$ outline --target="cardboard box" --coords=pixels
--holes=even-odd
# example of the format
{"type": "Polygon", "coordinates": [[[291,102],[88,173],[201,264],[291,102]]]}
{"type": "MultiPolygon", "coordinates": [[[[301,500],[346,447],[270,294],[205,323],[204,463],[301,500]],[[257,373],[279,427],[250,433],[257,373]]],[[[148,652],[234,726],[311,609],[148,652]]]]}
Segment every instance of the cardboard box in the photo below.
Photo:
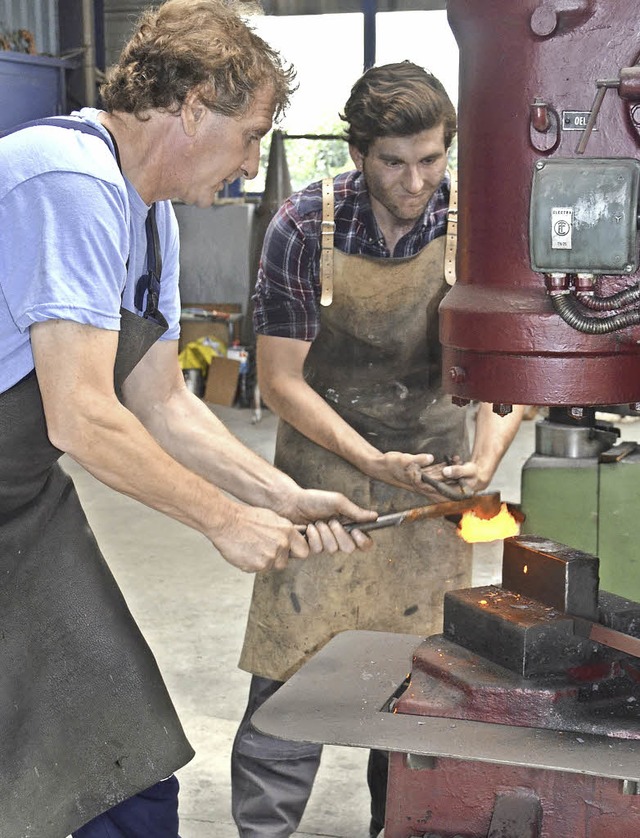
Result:
{"type": "Polygon", "coordinates": [[[224,357],[214,357],[209,367],[203,399],[208,402],[225,406],[234,406],[238,384],[241,362],[237,360],[224,357]]]}
{"type": "MultiPolygon", "coordinates": [[[[213,336],[224,343],[228,347],[231,339],[229,322],[201,319],[181,318],[180,322],[181,330],[178,349],[179,353],[190,342],[206,336],[213,336]]],[[[240,304],[224,303],[182,303],[182,309],[193,308],[211,311],[219,311],[238,315],[241,311],[240,304]]],[[[236,323],[234,329],[235,335],[239,333],[239,323],[236,323]]]]}

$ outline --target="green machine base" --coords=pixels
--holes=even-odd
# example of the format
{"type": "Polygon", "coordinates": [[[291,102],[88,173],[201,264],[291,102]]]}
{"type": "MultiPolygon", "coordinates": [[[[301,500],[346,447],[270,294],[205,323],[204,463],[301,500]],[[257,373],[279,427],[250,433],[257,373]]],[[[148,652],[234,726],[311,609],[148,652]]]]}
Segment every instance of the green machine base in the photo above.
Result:
{"type": "Polygon", "coordinates": [[[600,588],[630,599],[640,600],[640,505],[638,501],[640,485],[640,454],[635,443],[610,444],[617,438],[617,431],[597,434],[591,429],[580,438],[568,435],[573,429],[554,427],[545,420],[536,426],[536,453],[529,458],[523,467],[521,482],[521,507],[526,517],[522,529],[524,533],[543,536],[600,557],[600,588]]]}

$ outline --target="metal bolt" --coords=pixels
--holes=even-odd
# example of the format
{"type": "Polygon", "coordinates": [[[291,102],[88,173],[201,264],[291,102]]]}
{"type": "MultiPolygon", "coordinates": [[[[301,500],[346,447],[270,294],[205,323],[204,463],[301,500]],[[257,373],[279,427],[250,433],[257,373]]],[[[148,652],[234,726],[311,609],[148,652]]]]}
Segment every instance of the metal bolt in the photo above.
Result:
{"type": "Polygon", "coordinates": [[[535,165],[535,168],[539,170],[543,169],[545,165],[545,161],[539,160],[541,161],[537,161],[535,165]]]}
{"type": "Polygon", "coordinates": [[[630,403],[629,405],[629,409],[634,412],[640,412],[640,402],[635,402],[637,403],[630,403]]]}
{"type": "Polygon", "coordinates": [[[513,408],[511,404],[499,403],[493,403],[493,412],[502,417],[504,417],[508,415],[512,412],[513,408]]]}
{"type": "Polygon", "coordinates": [[[455,366],[449,369],[449,376],[452,382],[458,384],[464,383],[466,379],[466,372],[461,366],[455,366]]]}
{"type": "Polygon", "coordinates": [[[571,418],[577,420],[582,420],[584,416],[584,408],[582,407],[573,406],[568,409],[568,413],[571,418]]]}

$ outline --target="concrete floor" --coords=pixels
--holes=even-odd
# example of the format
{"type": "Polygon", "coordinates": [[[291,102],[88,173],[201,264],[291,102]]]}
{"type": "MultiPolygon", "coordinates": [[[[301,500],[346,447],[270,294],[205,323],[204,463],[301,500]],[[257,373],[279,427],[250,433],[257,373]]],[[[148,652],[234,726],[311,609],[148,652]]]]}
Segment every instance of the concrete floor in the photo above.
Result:
{"type": "MultiPolygon", "coordinates": [[[[249,676],[236,668],[253,579],[225,563],[203,536],[103,486],[65,456],[63,464],[73,476],[89,518],[105,556],[142,631],[155,654],[189,738],[198,754],[181,772],[181,838],[232,838],[237,835],[230,814],[229,757],[233,736],[244,709],[249,676]]],[[[356,748],[327,747],[309,806],[297,836],[361,838],[368,834],[368,796],[365,779],[367,753],[356,748]]],[[[213,407],[216,413],[238,437],[268,460],[273,456],[276,418],[266,410],[260,423],[252,424],[250,410],[213,407]]],[[[520,469],[534,448],[534,421],[524,421],[513,444],[499,468],[491,488],[501,491],[503,500],[520,501],[520,469]]],[[[484,585],[499,580],[500,544],[476,545],[474,557],[474,585],[484,585]]],[[[638,438],[640,423],[624,426],[623,439],[638,438]]]]}

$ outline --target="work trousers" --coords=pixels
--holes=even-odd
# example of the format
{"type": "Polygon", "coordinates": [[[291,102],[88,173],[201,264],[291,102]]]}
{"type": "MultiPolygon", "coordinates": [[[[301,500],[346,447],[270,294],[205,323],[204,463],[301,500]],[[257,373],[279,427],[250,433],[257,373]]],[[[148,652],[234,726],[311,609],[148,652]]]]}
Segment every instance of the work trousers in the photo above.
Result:
{"type": "Polygon", "coordinates": [[[171,777],[126,800],[95,818],[73,833],[73,838],[179,838],[178,829],[178,795],[179,785],[176,776],[171,777]]]}
{"type": "MultiPolygon", "coordinates": [[[[231,761],[232,791],[232,813],[240,838],[289,838],[297,829],[305,810],[320,763],[322,749],[321,745],[283,740],[265,735],[256,730],[251,723],[251,718],[258,708],[282,686],[282,682],[254,676],[251,681],[247,708],[234,740],[231,761]]],[[[370,755],[367,776],[371,797],[371,815],[370,836],[377,836],[384,826],[388,762],[386,752],[372,751],[370,755]]]]}

